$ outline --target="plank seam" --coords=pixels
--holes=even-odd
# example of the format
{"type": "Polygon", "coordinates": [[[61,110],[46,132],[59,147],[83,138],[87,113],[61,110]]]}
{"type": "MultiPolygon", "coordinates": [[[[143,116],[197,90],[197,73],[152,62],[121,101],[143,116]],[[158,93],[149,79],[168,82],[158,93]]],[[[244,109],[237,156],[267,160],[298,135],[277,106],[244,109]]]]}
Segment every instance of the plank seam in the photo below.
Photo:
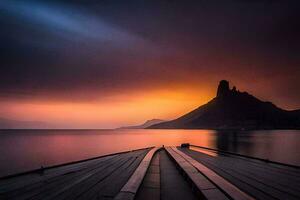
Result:
{"type": "Polygon", "coordinates": [[[118,193],[114,199],[119,199],[117,200],[124,199],[126,198],[121,194],[124,193],[129,193],[133,194],[132,198],[134,198],[143,180],[150,165],[152,159],[154,155],[160,148],[156,147],[157,148],[153,148],[149,151],[141,162],[140,164],[132,175],[127,182],[122,188],[119,193],[118,193]]]}
{"type": "Polygon", "coordinates": [[[216,173],[212,170],[195,160],[194,159],[183,152],[179,151],[176,147],[172,147],[172,149],[188,162],[193,166],[203,175],[207,178],[219,188],[232,198],[235,199],[249,199],[253,200],[254,198],[242,191],[234,185],[229,182],[225,179],[216,173]],[[219,181],[226,185],[222,187],[215,182],[215,181],[219,181]],[[234,192],[230,194],[233,194],[237,196],[233,197],[227,192],[231,191],[233,190],[234,192]],[[208,176],[207,173],[210,173],[208,172],[212,173],[212,176],[208,176]]]}

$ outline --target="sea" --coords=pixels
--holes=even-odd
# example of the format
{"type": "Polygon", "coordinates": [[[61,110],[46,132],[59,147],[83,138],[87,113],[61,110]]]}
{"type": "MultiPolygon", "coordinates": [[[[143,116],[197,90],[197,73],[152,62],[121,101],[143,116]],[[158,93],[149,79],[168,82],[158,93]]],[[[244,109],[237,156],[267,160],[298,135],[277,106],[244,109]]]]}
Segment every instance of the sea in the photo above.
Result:
{"type": "Polygon", "coordinates": [[[227,131],[205,130],[157,130],[139,129],[125,130],[117,129],[115,130],[0,130],[0,177],[2,177],[35,169],[64,163],[74,161],[125,151],[154,146],[175,146],[186,143],[228,151],[261,158],[293,165],[300,165],[300,130],[271,130],[249,131],[227,131]]]}

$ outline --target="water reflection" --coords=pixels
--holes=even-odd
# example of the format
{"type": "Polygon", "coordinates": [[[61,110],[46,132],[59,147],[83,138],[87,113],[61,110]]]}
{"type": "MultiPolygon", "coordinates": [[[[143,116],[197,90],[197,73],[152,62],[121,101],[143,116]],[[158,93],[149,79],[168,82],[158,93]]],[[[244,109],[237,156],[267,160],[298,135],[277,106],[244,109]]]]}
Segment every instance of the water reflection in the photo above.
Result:
{"type": "Polygon", "coordinates": [[[220,130],[216,131],[216,141],[215,145],[216,149],[224,150],[225,151],[238,152],[242,152],[246,154],[247,155],[252,155],[254,146],[253,139],[254,134],[250,131],[244,131],[240,132],[236,131],[218,131],[220,130]]]}
{"type": "Polygon", "coordinates": [[[0,130],[0,176],[28,170],[35,168],[39,168],[41,165],[46,166],[57,164],[123,151],[152,146],[172,146],[187,142],[195,145],[220,149],[272,160],[296,165],[300,165],[300,157],[298,149],[300,145],[300,131],[241,131],[243,132],[231,131],[197,130],[89,130],[91,131],[83,130],[79,131],[69,130],[30,130],[6,131],[0,130]]]}

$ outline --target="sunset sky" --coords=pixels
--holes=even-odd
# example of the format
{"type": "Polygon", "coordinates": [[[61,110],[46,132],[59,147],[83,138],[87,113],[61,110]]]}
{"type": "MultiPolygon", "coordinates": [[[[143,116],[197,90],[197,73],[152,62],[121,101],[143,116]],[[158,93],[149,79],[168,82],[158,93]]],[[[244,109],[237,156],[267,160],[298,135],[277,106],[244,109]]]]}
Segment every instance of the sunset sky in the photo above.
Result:
{"type": "Polygon", "coordinates": [[[103,0],[79,1],[64,1],[0,0],[0,70],[0,118],[27,121],[44,121],[57,128],[112,128],[132,124],[138,124],[152,118],[173,119],[207,102],[214,97],[219,80],[227,79],[241,91],[247,91],[263,100],[270,101],[285,109],[300,109],[300,4],[295,1],[225,1],[146,1],[103,0]]]}

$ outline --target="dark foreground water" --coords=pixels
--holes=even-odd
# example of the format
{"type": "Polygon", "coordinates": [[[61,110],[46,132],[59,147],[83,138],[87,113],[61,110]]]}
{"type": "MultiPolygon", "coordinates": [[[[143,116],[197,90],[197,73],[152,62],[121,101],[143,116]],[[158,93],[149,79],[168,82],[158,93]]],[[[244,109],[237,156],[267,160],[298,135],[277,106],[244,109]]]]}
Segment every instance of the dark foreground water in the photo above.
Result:
{"type": "Polygon", "coordinates": [[[295,131],[291,130],[285,131],[260,131],[224,132],[209,130],[88,130],[9,130],[0,130],[0,177],[6,175],[30,170],[36,168],[73,161],[117,152],[152,146],[171,145],[179,145],[186,142],[193,144],[225,150],[291,164],[300,165],[300,130],[295,131]]]}

